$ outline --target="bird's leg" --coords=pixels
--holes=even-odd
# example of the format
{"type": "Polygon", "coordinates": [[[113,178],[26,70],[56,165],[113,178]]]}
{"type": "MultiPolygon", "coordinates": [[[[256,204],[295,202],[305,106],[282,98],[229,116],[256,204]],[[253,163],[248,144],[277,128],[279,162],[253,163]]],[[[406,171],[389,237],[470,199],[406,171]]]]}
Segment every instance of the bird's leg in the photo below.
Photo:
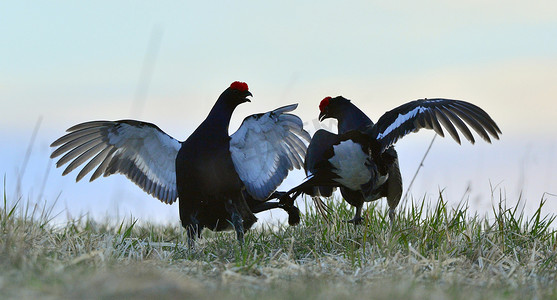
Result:
{"type": "Polygon", "coordinates": [[[356,212],[354,218],[345,222],[349,223],[353,223],[355,225],[359,225],[363,222],[363,218],[361,216],[363,205],[363,204],[359,205],[356,205],[356,212]]]}
{"type": "Polygon", "coordinates": [[[264,199],[265,203],[256,204],[251,206],[250,209],[253,213],[257,213],[275,208],[280,208],[288,213],[288,221],[289,225],[293,226],[299,224],[301,219],[300,216],[300,210],[294,205],[294,201],[301,193],[301,191],[294,192],[294,196],[289,196],[288,192],[274,191],[265,201],[264,199]],[[279,199],[279,202],[265,202],[272,199],[279,199]]]}
{"type": "Polygon", "coordinates": [[[263,202],[252,207],[250,209],[254,214],[265,211],[270,210],[276,208],[281,208],[280,203],[278,202],[273,202],[263,202]]]}
{"type": "Polygon", "coordinates": [[[274,201],[270,202],[264,202],[250,208],[253,213],[257,213],[269,210],[276,208],[280,208],[284,210],[284,211],[288,213],[288,221],[289,225],[293,226],[299,224],[300,220],[300,211],[296,206],[274,201]]]}
{"type": "MultiPolygon", "coordinates": [[[[197,219],[195,214],[193,213],[187,213],[186,212],[187,216],[183,218],[181,214],[182,226],[186,229],[188,240],[188,244],[191,249],[195,246],[195,240],[201,236],[201,229],[199,225],[199,221],[197,219]]],[[[182,211],[180,211],[181,213],[182,215],[182,211]]]]}
{"type": "Polygon", "coordinates": [[[186,228],[188,240],[188,245],[191,249],[192,248],[195,246],[196,237],[197,239],[200,235],[200,231],[198,226],[193,224],[189,224],[186,228]]]}
{"type": "Polygon", "coordinates": [[[244,233],[243,220],[241,216],[233,202],[229,199],[225,204],[225,208],[230,215],[231,217],[231,222],[236,232],[237,238],[241,246],[244,242],[244,233]]]}
{"type": "Polygon", "coordinates": [[[388,195],[387,200],[388,200],[389,210],[389,214],[388,212],[391,227],[394,227],[395,213],[396,207],[397,207],[401,197],[401,193],[393,193],[392,195],[388,195]]]}
{"type": "MultiPolygon", "coordinates": [[[[294,207],[294,200],[299,194],[300,193],[295,193],[295,197],[291,197],[287,192],[278,191],[274,191],[265,201],[264,199],[265,202],[270,200],[273,199],[277,199],[280,201],[278,202],[270,202],[270,204],[269,208],[266,208],[260,211],[266,210],[274,208],[281,208],[288,212],[290,208],[294,207]]],[[[251,210],[255,213],[254,209],[251,210]]]]}
{"type": "Polygon", "coordinates": [[[394,226],[395,210],[395,208],[390,208],[389,211],[390,224],[392,228],[394,226]]]}
{"type": "Polygon", "coordinates": [[[395,158],[393,162],[389,167],[389,174],[387,195],[387,199],[389,207],[389,215],[391,226],[392,227],[394,226],[395,210],[399,203],[401,199],[403,190],[401,173],[400,172],[396,151],[392,148],[390,148],[390,152],[395,158]]]}
{"type": "Polygon", "coordinates": [[[363,206],[365,201],[365,198],[363,194],[359,192],[353,191],[346,189],[341,189],[341,193],[346,201],[351,205],[355,207],[356,208],[356,212],[353,218],[350,220],[344,221],[348,223],[353,223],[354,225],[358,225],[362,223],[363,219],[361,215],[362,215],[363,206]]]}

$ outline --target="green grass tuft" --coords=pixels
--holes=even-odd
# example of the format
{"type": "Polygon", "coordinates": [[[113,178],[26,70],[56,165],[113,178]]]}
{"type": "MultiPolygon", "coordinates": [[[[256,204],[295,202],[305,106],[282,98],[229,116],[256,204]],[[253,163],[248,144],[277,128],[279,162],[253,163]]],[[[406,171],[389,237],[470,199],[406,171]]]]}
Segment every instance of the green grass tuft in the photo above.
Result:
{"type": "Polygon", "coordinates": [[[341,221],[353,218],[353,211],[342,201],[328,198],[327,203],[333,210],[328,222],[307,202],[301,224],[294,227],[281,225],[261,224],[246,234],[244,246],[239,246],[232,232],[205,232],[194,249],[188,248],[185,231],[178,225],[157,225],[135,219],[95,221],[90,219],[71,220],[62,226],[53,224],[52,206],[27,204],[17,199],[12,202],[4,192],[0,218],[0,295],[13,298],[59,297],[79,298],[86,296],[92,298],[179,298],[187,297],[212,299],[216,297],[238,298],[301,299],[312,298],[343,299],[349,296],[378,299],[421,299],[425,298],[454,299],[516,299],[555,297],[557,270],[555,216],[544,214],[544,199],[533,216],[526,216],[516,207],[507,207],[502,198],[493,206],[493,218],[481,216],[469,209],[466,201],[451,207],[440,193],[437,203],[422,201],[406,203],[400,207],[392,227],[383,203],[370,203],[364,213],[364,225],[357,226],[341,221]]]}

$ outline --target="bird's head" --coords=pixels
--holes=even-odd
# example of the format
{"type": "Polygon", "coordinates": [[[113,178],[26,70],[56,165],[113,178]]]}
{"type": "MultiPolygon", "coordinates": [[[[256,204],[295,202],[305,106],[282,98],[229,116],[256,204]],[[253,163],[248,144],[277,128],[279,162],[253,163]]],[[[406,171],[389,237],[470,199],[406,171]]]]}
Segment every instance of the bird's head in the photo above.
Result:
{"type": "Polygon", "coordinates": [[[322,121],[328,118],[333,118],[337,119],[341,116],[343,109],[346,105],[350,103],[350,100],[346,99],[342,96],[338,96],[334,98],[330,97],[326,97],[320,102],[319,106],[320,112],[319,116],[319,120],[322,121]]]}
{"type": "Polygon", "coordinates": [[[224,96],[226,100],[230,105],[236,106],[245,102],[252,102],[246,97],[253,96],[251,92],[249,92],[247,83],[238,81],[234,81],[230,86],[230,87],[225,90],[221,96],[222,97],[224,96]]]}

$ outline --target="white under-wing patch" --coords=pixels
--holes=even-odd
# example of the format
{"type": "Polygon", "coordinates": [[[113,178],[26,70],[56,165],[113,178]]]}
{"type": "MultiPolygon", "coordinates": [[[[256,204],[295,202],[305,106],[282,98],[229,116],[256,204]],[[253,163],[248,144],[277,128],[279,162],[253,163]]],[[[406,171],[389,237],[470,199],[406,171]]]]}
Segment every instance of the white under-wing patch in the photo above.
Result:
{"type": "Polygon", "coordinates": [[[76,177],[77,182],[90,172],[95,170],[92,175],[90,181],[94,180],[100,176],[108,176],[119,173],[124,175],[149,194],[165,203],[170,204],[177,200],[176,171],[175,167],[177,154],[181,146],[181,143],[163,132],[153,124],[131,120],[122,120],[118,121],[96,121],[81,123],[68,129],[69,133],[52,143],[51,147],[57,147],[50,156],[53,158],[65,153],[57,162],[57,168],[69,162],[62,175],[69,173],[83,164],[85,165],[76,177]]]}
{"type": "Polygon", "coordinates": [[[371,179],[371,175],[370,171],[366,165],[366,163],[370,158],[362,149],[360,145],[351,140],[347,140],[340,143],[340,144],[333,146],[334,153],[333,157],[328,160],[336,170],[332,171],[340,177],[333,180],[352,190],[360,190],[362,185],[366,183],[371,179]]]}
{"type": "Polygon", "coordinates": [[[298,116],[286,113],[296,108],[297,104],[282,107],[263,114],[250,116],[245,119],[239,129],[231,136],[230,145],[230,150],[235,169],[250,195],[259,200],[265,199],[283,182],[289,171],[294,168],[299,169],[303,167],[303,162],[307,149],[306,145],[311,139],[310,134],[303,129],[303,122],[298,116]]]}
{"type": "Polygon", "coordinates": [[[398,116],[393,123],[386,128],[383,132],[378,134],[377,138],[380,139],[386,136],[394,130],[399,127],[403,124],[410,119],[415,117],[418,113],[421,113],[427,109],[427,108],[420,106],[419,106],[404,114],[399,114],[398,116]]]}

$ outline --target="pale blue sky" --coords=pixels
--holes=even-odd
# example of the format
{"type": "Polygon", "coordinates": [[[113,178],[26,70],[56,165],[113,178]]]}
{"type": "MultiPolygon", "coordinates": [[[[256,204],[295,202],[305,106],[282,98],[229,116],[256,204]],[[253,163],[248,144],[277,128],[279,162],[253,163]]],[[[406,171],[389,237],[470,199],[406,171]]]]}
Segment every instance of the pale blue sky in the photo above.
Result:
{"type": "MultiPolygon", "coordinates": [[[[443,97],[467,100],[484,108],[499,124],[503,132],[502,140],[492,145],[459,146],[447,139],[438,139],[414,190],[416,195],[436,194],[438,186],[460,198],[470,181],[478,209],[490,208],[489,182],[500,183],[514,200],[522,189],[534,201],[538,201],[544,192],[557,193],[556,161],[557,124],[555,100],[557,93],[557,4],[553,1],[467,1],[462,3],[442,1],[282,1],[277,3],[248,1],[223,2],[145,1],[2,1],[0,5],[0,98],[0,136],[5,143],[1,150],[0,170],[7,175],[8,191],[13,191],[26,147],[37,118],[43,118],[31,160],[22,182],[27,193],[36,196],[48,163],[49,143],[71,125],[93,119],[140,118],[154,123],[181,141],[201,122],[220,93],[234,80],[246,81],[254,95],[253,102],[241,106],[234,115],[231,130],[248,114],[295,102],[301,103],[297,112],[307,123],[307,130],[315,131],[318,102],[325,96],[343,95],[352,100],[375,120],[385,111],[410,100],[427,97],[443,97]],[[138,113],[132,113],[132,107],[148,45],[153,32],[157,33],[158,49],[145,104],[138,113]]],[[[177,213],[177,206],[165,207],[122,179],[102,179],[95,183],[73,183],[74,176],[61,178],[61,170],[50,170],[44,197],[51,200],[62,190],[61,203],[74,208],[74,198],[95,198],[99,205],[82,200],[75,211],[109,210],[109,199],[122,198],[120,212],[158,219],[177,213]]],[[[421,132],[398,143],[406,186],[432,135],[428,132],[421,132]]],[[[300,174],[288,179],[287,185],[294,185],[300,174]]]]}

